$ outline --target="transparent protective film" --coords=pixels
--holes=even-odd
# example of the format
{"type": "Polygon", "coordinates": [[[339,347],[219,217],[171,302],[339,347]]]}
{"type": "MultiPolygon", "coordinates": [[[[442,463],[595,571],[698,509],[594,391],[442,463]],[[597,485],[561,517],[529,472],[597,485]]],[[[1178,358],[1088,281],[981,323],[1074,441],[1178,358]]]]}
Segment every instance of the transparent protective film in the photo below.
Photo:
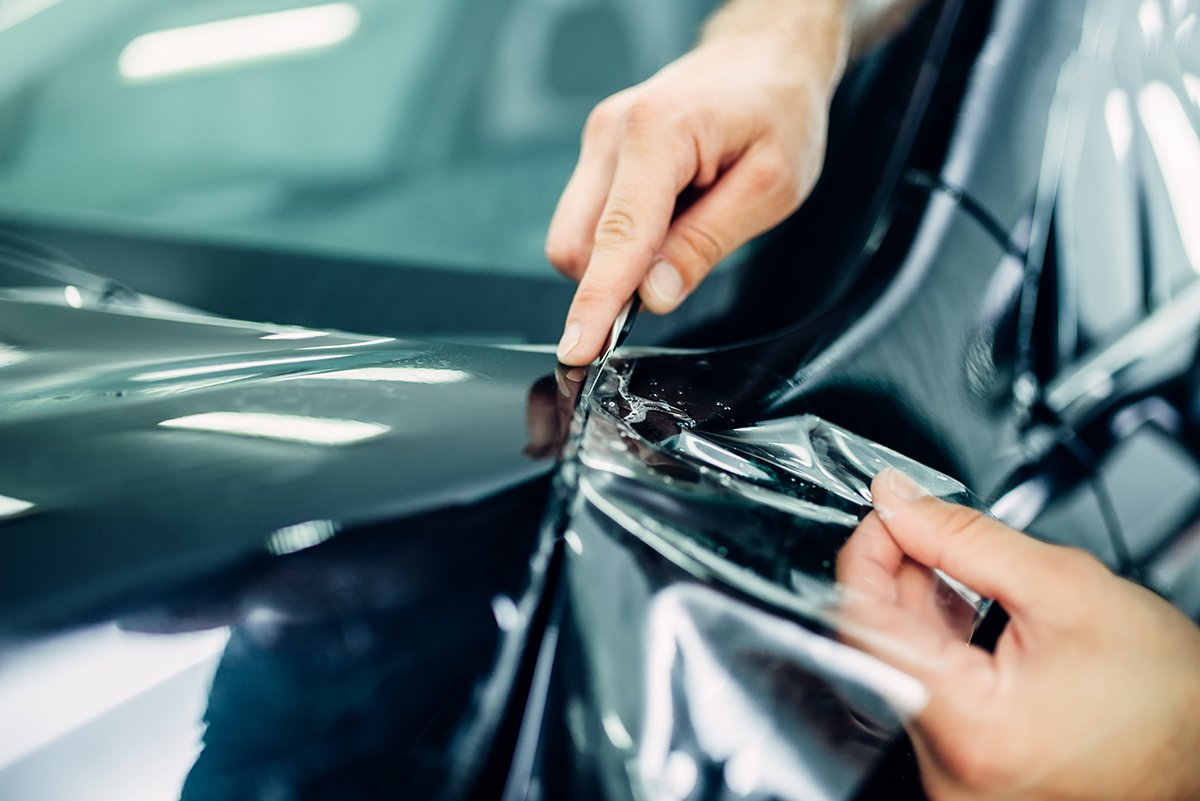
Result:
{"type": "Polygon", "coordinates": [[[636,397],[629,389],[630,364],[617,364],[608,370],[586,412],[578,445],[563,468],[575,491],[565,510],[565,602],[554,672],[571,750],[566,755],[542,743],[542,764],[571,761],[570,797],[652,799],[720,798],[849,799],[908,718],[922,710],[928,698],[922,684],[898,668],[947,639],[969,641],[988,603],[952,579],[915,563],[903,564],[903,599],[879,594],[858,565],[883,527],[859,524],[871,511],[870,480],[887,466],[900,469],[937,497],[980,507],[961,483],[810,414],[723,430],[719,416],[698,423],[683,410],[659,399],[636,397]]]}

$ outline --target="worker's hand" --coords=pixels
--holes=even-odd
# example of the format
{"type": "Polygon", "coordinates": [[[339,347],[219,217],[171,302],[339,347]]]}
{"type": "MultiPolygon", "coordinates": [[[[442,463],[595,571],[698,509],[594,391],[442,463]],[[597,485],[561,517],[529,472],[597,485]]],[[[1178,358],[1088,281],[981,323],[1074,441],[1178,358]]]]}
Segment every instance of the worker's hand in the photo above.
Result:
{"type": "Polygon", "coordinates": [[[1083,552],[1038,542],[974,511],[929,497],[900,472],[886,471],[872,485],[875,508],[852,537],[838,566],[839,579],[868,600],[859,610],[877,608],[899,637],[919,638],[912,648],[868,644],[866,648],[925,682],[931,700],[910,726],[926,792],[935,801],[962,799],[1063,799],[1164,801],[1200,798],[1200,629],[1155,594],[1111,574],[1100,562],[1083,552]],[[934,567],[1001,603],[1011,617],[993,655],[963,643],[958,627],[940,620],[929,626],[929,607],[905,587],[924,582],[934,567]]]}
{"type": "Polygon", "coordinates": [[[823,164],[829,100],[843,69],[848,45],[843,0],[731,3],[725,17],[715,17],[702,44],[643,83],[608,98],[595,108],[586,122],[579,160],[554,214],[546,242],[547,257],[556,268],[579,283],[557,352],[566,365],[584,365],[596,358],[622,305],[637,290],[647,308],[661,314],[676,308],[722,257],[791,214],[809,193],[823,164]],[[697,197],[685,208],[676,207],[679,195],[690,188],[697,197]]]}

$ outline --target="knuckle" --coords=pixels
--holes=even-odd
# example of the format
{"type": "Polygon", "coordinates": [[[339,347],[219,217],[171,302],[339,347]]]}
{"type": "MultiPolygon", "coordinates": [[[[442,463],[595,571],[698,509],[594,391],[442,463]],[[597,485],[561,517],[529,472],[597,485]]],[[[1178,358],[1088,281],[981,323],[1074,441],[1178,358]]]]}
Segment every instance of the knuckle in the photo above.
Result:
{"type": "Polygon", "coordinates": [[[626,134],[631,137],[635,137],[651,132],[676,116],[676,106],[671,102],[655,96],[645,96],[633,101],[626,112],[624,122],[626,134]]]}
{"type": "Polygon", "coordinates": [[[586,314],[606,306],[609,301],[609,294],[601,287],[589,284],[581,284],[575,295],[573,303],[573,310],[579,310],[586,314]]]}
{"type": "Polygon", "coordinates": [[[624,246],[637,240],[638,224],[634,214],[624,208],[616,207],[605,211],[598,222],[595,231],[595,241],[598,247],[624,246]]]}
{"type": "Polygon", "coordinates": [[[749,178],[753,191],[788,206],[798,206],[803,199],[805,192],[804,182],[797,172],[793,163],[781,154],[762,155],[755,163],[749,178]]]}
{"type": "Polygon", "coordinates": [[[1089,582],[1110,572],[1103,562],[1094,555],[1080,548],[1074,547],[1061,547],[1056,549],[1057,570],[1079,582],[1089,582]]]}
{"type": "Polygon", "coordinates": [[[956,505],[951,505],[943,512],[942,527],[945,535],[961,539],[968,539],[975,538],[983,534],[988,522],[987,518],[977,511],[968,507],[956,505]]]}
{"type": "Polygon", "coordinates": [[[606,99],[597,104],[589,113],[585,121],[584,130],[585,137],[602,135],[612,129],[616,121],[620,116],[619,102],[615,96],[606,99]]]}
{"type": "Polygon", "coordinates": [[[580,249],[556,240],[547,240],[545,247],[545,255],[550,264],[561,271],[567,272],[577,270],[580,263],[580,249]]]}
{"type": "Polygon", "coordinates": [[[723,258],[727,251],[721,237],[704,227],[694,224],[678,223],[677,234],[679,241],[692,259],[705,267],[711,267],[723,258]]]}
{"type": "Polygon", "coordinates": [[[985,747],[968,738],[954,745],[945,757],[950,772],[962,784],[970,788],[993,788],[1007,785],[1011,779],[1009,761],[1003,753],[999,753],[994,743],[990,743],[985,747]]]}

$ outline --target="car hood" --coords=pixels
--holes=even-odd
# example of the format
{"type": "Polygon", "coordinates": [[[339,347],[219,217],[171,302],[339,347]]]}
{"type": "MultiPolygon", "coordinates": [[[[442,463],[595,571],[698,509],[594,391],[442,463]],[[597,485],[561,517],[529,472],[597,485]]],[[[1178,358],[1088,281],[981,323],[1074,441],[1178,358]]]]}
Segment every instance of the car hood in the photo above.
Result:
{"type": "Polygon", "coordinates": [[[83,308],[0,299],[0,506],[5,563],[21,569],[6,570],[0,592],[5,628],[73,614],[128,592],[197,576],[255,554],[286,553],[315,543],[341,528],[472,503],[547,473],[553,462],[526,455],[525,422],[529,389],[553,367],[553,358],[542,352],[406,341],[132,310],[83,308]]]}

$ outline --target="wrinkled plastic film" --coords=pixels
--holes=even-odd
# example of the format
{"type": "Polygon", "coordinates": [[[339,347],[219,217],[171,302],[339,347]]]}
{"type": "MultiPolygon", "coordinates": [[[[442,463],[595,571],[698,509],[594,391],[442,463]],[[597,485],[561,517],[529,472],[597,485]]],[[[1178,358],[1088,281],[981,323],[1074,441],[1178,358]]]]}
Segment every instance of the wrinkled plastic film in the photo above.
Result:
{"type": "Polygon", "coordinates": [[[599,384],[578,446],[576,496],[569,506],[566,537],[569,638],[559,674],[574,705],[566,715],[574,748],[593,754],[605,797],[642,799],[727,798],[848,799],[902,727],[928,701],[925,687],[897,665],[918,663],[935,637],[969,640],[988,603],[952,579],[913,565],[927,594],[914,609],[898,608],[847,582],[846,553],[870,508],[870,481],[886,467],[897,467],[938,497],[979,507],[961,483],[814,416],[805,415],[734,428],[698,425],[683,410],[661,399],[639,397],[630,392],[630,365],[617,363],[599,384]]]}

